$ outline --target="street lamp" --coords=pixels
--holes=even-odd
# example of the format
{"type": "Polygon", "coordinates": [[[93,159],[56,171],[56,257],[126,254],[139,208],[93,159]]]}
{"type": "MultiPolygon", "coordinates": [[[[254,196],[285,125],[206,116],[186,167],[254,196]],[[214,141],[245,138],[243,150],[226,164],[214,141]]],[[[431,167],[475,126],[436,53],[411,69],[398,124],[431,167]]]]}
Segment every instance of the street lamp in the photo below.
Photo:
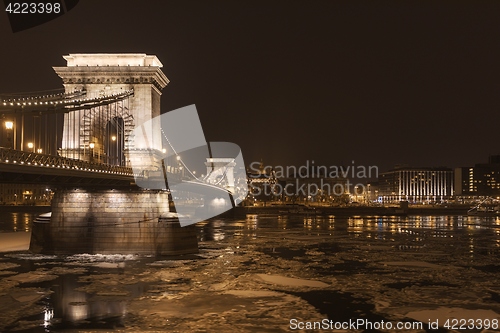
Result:
{"type": "Polygon", "coordinates": [[[7,140],[9,144],[9,148],[14,148],[11,143],[12,139],[10,134],[14,127],[14,123],[11,121],[5,121],[5,126],[7,130],[7,140]]]}
{"type": "Polygon", "coordinates": [[[33,149],[34,148],[34,144],[31,142],[30,141],[27,145],[27,146],[29,149],[33,149]]]}
{"type": "Polygon", "coordinates": [[[42,154],[43,150],[40,148],[38,148],[37,151],[38,154],[42,154]]]}
{"type": "Polygon", "coordinates": [[[180,160],[181,160],[181,158],[178,154],[176,157],[177,162],[178,161],[177,165],[178,163],[178,170],[180,174],[182,172],[182,168],[180,160]]]}
{"type": "MultiPolygon", "coordinates": [[[[116,163],[118,166],[118,144],[115,144],[117,145],[113,147],[111,151],[112,156],[110,157],[112,158],[111,162],[114,163],[115,163],[115,157],[116,159],[116,163]],[[117,151],[112,151],[115,150],[117,151]]],[[[113,145],[117,140],[117,138],[114,134],[111,138],[113,145]]]]}
{"type": "Polygon", "coordinates": [[[90,158],[90,162],[93,162],[94,153],[94,149],[95,145],[92,141],[90,144],[89,142],[89,146],[91,150],[90,158]]]}

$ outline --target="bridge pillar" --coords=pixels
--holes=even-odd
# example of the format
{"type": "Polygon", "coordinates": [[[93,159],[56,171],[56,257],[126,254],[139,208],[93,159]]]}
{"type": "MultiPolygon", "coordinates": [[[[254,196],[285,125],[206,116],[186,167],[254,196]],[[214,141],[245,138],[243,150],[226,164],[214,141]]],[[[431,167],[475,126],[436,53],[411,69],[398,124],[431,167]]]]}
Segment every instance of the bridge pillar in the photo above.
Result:
{"type": "Polygon", "coordinates": [[[124,165],[129,166],[133,163],[138,167],[144,160],[144,169],[155,170],[150,164],[151,149],[158,158],[162,150],[162,139],[158,121],[146,123],[153,118],[160,115],[160,104],[161,90],[170,82],[161,70],[162,65],[156,56],[143,54],[70,54],[63,57],[67,62],[67,67],[54,67],[55,72],[62,78],[66,92],[72,92],[76,90],[86,90],[88,95],[84,98],[93,98],[123,93],[133,89],[133,96],[126,101],[83,110],[73,111],[65,115],[62,144],[59,154],[64,157],[104,163],[124,165]],[[136,126],[143,126],[143,130],[148,136],[149,141],[133,140],[132,131],[136,126]]]}
{"type": "Polygon", "coordinates": [[[169,210],[168,192],[163,191],[141,190],[96,190],[74,189],[59,189],[55,193],[52,203],[52,215],[49,222],[45,221],[41,223],[34,221],[30,249],[34,253],[57,254],[72,254],[79,253],[102,254],[117,254],[176,255],[198,253],[198,248],[196,230],[196,226],[181,227],[179,222],[169,210]]]}

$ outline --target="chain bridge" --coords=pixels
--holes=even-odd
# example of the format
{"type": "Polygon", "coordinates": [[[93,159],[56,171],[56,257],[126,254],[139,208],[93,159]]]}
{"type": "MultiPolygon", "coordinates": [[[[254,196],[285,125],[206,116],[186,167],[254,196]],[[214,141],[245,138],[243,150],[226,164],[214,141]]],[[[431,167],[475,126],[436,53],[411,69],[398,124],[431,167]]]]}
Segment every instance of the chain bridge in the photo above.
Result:
{"type": "Polygon", "coordinates": [[[163,65],[156,56],[143,54],[71,54],[64,56],[68,66],[53,68],[62,81],[64,90],[27,93],[0,94],[0,114],[3,120],[0,141],[0,183],[32,184],[37,183],[47,184],[55,189],[51,217],[34,222],[30,249],[35,252],[50,253],[113,253],[180,254],[197,252],[196,235],[191,227],[181,228],[176,220],[168,189],[149,189],[139,188],[135,181],[153,176],[171,180],[181,179],[181,160],[173,158],[170,164],[166,158],[162,130],[149,120],[160,115],[160,96],[169,81],[161,69],[163,65]],[[148,143],[134,139],[134,130],[139,125],[151,137],[148,143]],[[151,164],[152,155],[161,163],[151,164]]]}

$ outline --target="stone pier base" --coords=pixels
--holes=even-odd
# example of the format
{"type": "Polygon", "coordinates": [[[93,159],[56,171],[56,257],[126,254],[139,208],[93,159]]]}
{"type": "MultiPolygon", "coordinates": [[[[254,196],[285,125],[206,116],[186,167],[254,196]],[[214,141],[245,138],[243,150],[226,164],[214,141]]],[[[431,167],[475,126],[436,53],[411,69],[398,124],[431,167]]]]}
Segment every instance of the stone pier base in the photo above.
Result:
{"type": "Polygon", "coordinates": [[[56,190],[52,203],[52,214],[49,223],[33,223],[32,239],[30,245],[30,250],[35,253],[56,254],[74,254],[78,253],[103,254],[137,254],[160,255],[175,255],[197,253],[198,249],[196,230],[194,225],[185,227],[181,227],[178,220],[169,213],[168,193],[164,191],[140,190],[95,190],[89,191],[81,190],[56,190]]]}

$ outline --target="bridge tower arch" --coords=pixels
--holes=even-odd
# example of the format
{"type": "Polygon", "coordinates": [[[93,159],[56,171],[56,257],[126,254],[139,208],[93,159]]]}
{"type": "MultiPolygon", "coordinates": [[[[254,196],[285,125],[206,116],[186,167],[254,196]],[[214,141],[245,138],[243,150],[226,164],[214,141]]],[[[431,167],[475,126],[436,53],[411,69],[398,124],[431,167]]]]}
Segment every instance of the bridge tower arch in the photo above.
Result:
{"type": "MultiPolygon", "coordinates": [[[[66,92],[72,92],[76,90],[86,90],[87,94],[85,98],[94,98],[123,93],[129,90],[133,90],[133,96],[121,104],[109,105],[69,112],[64,115],[64,124],[61,148],[58,153],[64,157],[113,164],[114,157],[109,155],[118,150],[123,151],[123,159],[119,164],[128,166],[135,165],[141,165],[141,161],[151,161],[145,157],[151,155],[145,150],[153,150],[159,153],[162,149],[161,128],[152,128],[159,123],[146,121],[160,115],[160,99],[162,90],[170,82],[161,69],[163,65],[155,55],[126,53],[124,54],[70,54],[62,57],[67,61],[67,67],[54,67],[55,72],[61,77],[66,92]],[[135,126],[139,126],[145,124],[143,130],[147,132],[151,141],[145,142],[135,139],[130,135],[135,126]],[[110,122],[117,125],[116,119],[122,119],[122,132],[112,141],[108,139],[110,122]],[[119,149],[110,146],[110,142],[114,143],[120,138],[124,138],[121,142],[123,146],[119,149]]],[[[147,169],[149,165],[143,165],[147,169]]]]}

